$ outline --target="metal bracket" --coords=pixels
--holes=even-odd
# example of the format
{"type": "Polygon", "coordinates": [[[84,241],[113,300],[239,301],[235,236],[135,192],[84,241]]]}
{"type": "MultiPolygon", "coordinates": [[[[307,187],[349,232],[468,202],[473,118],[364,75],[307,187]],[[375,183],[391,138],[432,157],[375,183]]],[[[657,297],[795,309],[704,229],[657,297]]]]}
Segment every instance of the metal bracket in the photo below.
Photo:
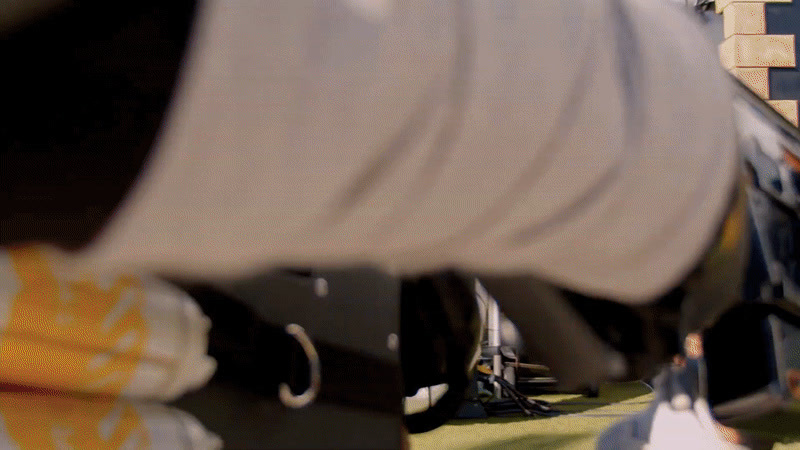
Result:
{"type": "Polygon", "coordinates": [[[321,382],[321,366],[318,354],[311,340],[300,325],[292,323],[287,325],[285,329],[286,333],[293,337],[301,346],[309,362],[310,380],[310,384],[307,390],[299,395],[294,395],[286,382],[279,385],[279,400],[286,406],[290,408],[302,408],[312,403],[316,397],[320,390],[321,382]]]}

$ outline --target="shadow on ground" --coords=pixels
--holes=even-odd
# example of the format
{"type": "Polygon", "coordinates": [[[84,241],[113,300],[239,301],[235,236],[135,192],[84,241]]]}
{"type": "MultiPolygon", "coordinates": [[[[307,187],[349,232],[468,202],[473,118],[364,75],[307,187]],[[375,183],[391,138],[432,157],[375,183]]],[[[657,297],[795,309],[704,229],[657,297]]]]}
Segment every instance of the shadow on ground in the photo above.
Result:
{"type": "MultiPolygon", "coordinates": [[[[563,414],[587,413],[591,410],[627,401],[628,405],[641,405],[642,409],[649,403],[649,399],[635,402],[631,400],[648,394],[652,391],[648,386],[640,382],[605,384],[600,387],[598,396],[594,398],[576,394],[558,394],[534,396],[533,398],[550,402],[552,406],[563,414]]],[[[457,419],[452,421],[447,424],[453,426],[473,425],[482,423],[497,424],[507,424],[516,422],[545,419],[541,417],[529,417],[521,414],[516,416],[496,417],[491,417],[483,419],[457,419]]],[[[621,414],[609,413],[604,413],[603,416],[618,416],[621,414]]]]}
{"type": "Polygon", "coordinates": [[[641,382],[631,382],[627,383],[605,384],[600,387],[598,398],[591,398],[582,396],[565,400],[552,402],[552,406],[562,412],[568,414],[580,413],[618,403],[625,402],[628,404],[640,404],[644,406],[650,403],[649,399],[632,402],[633,399],[644,396],[651,393],[652,389],[647,385],[641,382]]]}

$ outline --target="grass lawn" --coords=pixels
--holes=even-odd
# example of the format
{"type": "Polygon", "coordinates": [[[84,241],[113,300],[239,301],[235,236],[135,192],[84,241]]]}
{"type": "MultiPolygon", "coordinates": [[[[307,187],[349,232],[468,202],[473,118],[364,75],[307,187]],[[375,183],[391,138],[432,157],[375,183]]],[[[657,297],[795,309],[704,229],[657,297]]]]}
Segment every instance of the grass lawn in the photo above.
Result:
{"type": "MultiPolygon", "coordinates": [[[[530,449],[534,448],[561,449],[593,449],[600,434],[611,424],[631,414],[646,408],[654,396],[642,382],[602,385],[599,398],[589,398],[578,395],[551,395],[535,397],[550,402],[566,414],[551,418],[495,418],[471,420],[455,420],[430,432],[411,436],[411,449],[530,449]]],[[[789,444],[776,444],[775,449],[788,450],[800,450],[800,422],[788,425],[795,443],[789,444]]],[[[800,419],[800,405],[796,416],[800,419]]]]}

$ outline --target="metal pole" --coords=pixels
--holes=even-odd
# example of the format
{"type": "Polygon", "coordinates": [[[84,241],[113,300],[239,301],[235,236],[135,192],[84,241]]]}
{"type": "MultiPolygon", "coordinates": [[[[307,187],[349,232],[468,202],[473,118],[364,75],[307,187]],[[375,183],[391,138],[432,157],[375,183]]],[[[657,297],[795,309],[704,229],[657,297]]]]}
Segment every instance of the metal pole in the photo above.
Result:
{"type": "MultiPolygon", "coordinates": [[[[500,324],[500,314],[499,307],[496,301],[490,297],[489,305],[487,315],[487,327],[488,341],[490,348],[494,350],[492,369],[496,378],[502,378],[502,357],[499,350],[501,345],[500,324]]],[[[495,398],[502,398],[502,390],[498,382],[494,382],[494,388],[495,398]]]]}

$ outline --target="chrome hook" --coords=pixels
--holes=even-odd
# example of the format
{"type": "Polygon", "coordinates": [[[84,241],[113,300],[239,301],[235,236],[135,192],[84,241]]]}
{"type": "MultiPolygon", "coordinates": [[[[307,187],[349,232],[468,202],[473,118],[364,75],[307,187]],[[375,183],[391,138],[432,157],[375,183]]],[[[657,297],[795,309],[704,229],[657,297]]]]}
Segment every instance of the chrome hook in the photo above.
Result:
{"type": "Polygon", "coordinates": [[[294,395],[286,382],[279,385],[279,399],[286,407],[293,408],[301,408],[307,406],[313,402],[319,392],[321,383],[321,364],[316,350],[311,340],[302,327],[293,323],[287,325],[285,328],[286,333],[292,336],[301,346],[309,362],[310,378],[310,384],[308,389],[300,395],[294,395]]]}

